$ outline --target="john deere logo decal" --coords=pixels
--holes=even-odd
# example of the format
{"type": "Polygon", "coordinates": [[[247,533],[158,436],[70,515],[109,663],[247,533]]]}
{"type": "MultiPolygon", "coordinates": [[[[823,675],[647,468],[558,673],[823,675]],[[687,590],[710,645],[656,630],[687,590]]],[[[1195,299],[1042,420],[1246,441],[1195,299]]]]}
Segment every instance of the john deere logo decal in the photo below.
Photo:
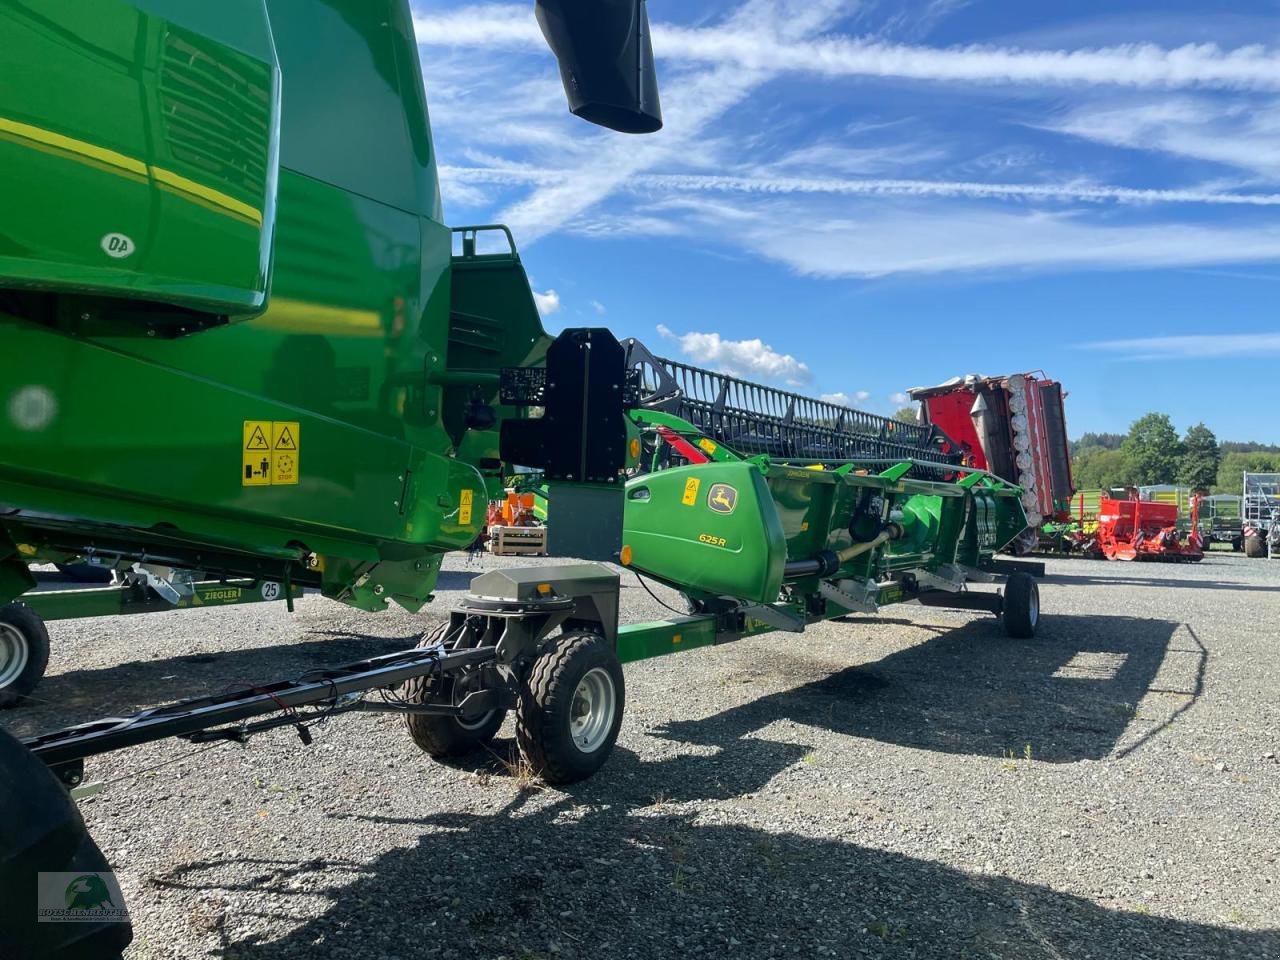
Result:
{"type": "Polygon", "coordinates": [[[707,505],[712,511],[723,514],[731,514],[736,507],[737,491],[733,486],[725,483],[715,483],[710,487],[707,498],[707,505]]]}

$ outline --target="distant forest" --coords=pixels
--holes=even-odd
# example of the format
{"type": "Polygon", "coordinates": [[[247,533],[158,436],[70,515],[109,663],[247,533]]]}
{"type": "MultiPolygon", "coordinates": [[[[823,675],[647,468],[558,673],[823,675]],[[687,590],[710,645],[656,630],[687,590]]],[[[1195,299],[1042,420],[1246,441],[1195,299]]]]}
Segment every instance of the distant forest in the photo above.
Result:
{"type": "Polygon", "coordinates": [[[1127,433],[1086,433],[1070,443],[1075,483],[1079,489],[1107,488],[1115,486],[1161,484],[1179,484],[1214,493],[1240,494],[1242,472],[1280,472],[1280,445],[1245,441],[1219,441],[1211,430],[1202,423],[1192,426],[1180,437],[1168,415],[1149,412],[1134,422],[1127,433]]]}

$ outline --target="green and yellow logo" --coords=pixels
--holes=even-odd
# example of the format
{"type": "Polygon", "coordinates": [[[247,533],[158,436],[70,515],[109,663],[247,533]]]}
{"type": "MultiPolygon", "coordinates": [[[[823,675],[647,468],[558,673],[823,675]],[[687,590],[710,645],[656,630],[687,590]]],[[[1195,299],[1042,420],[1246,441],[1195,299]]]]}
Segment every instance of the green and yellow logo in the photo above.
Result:
{"type": "Polygon", "coordinates": [[[734,487],[726,483],[715,483],[710,488],[707,495],[707,507],[713,511],[722,514],[730,514],[736,509],[737,492],[734,487]]]}

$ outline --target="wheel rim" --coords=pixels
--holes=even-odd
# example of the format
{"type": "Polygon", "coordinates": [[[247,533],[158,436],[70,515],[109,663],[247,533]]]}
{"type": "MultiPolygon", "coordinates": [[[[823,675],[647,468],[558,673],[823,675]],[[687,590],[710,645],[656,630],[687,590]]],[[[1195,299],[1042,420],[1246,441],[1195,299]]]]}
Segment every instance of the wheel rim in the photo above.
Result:
{"type": "Polygon", "coordinates": [[[613,724],[616,700],[616,693],[613,679],[605,668],[597,667],[587,672],[579,682],[573,696],[570,713],[570,735],[576,747],[583,753],[590,753],[600,748],[607,739],[613,724]]]}
{"type": "Polygon", "coordinates": [[[24,671],[29,661],[29,648],[25,636],[15,627],[7,623],[0,623],[0,690],[13,684],[24,671]]]}
{"type": "MultiPolygon", "coordinates": [[[[453,693],[454,705],[460,705],[465,696],[472,691],[475,686],[476,675],[472,674],[455,681],[453,693]]],[[[483,728],[494,715],[495,710],[489,710],[475,719],[469,720],[460,716],[455,718],[457,725],[466,731],[474,731],[483,728]]]]}
{"type": "Polygon", "coordinates": [[[1038,590],[1032,590],[1029,599],[1029,618],[1030,622],[1033,626],[1038,623],[1039,611],[1039,605],[1038,590]]]}
{"type": "Polygon", "coordinates": [[[487,724],[494,714],[494,710],[490,710],[473,720],[468,720],[460,716],[455,718],[458,725],[465,730],[472,731],[480,729],[487,724]]]}

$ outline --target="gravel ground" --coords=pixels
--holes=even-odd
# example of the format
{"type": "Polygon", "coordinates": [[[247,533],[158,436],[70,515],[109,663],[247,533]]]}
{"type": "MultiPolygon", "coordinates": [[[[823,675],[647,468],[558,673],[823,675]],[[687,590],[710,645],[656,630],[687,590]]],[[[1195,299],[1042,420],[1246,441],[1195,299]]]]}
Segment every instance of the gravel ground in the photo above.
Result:
{"type": "MultiPolygon", "coordinates": [[[[1280,958],[1280,703],[1280,565],[1219,552],[1194,566],[1052,561],[1041,587],[1044,619],[1036,641],[1009,641],[989,616],[902,606],[877,619],[857,618],[627,666],[627,713],[614,757],[596,778],[566,790],[539,788],[492,759],[462,769],[436,766],[415,749],[393,716],[336,719],[305,749],[287,729],[194,755],[184,742],[149,745],[89,763],[90,780],[119,781],[82,805],[89,827],[121,876],[137,930],[128,958],[471,958],[849,957],[1144,958],[1280,958]]],[[[20,734],[403,647],[436,622],[475,572],[501,561],[455,557],[446,564],[437,601],[424,615],[362,614],[309,595],[290,617],[279,604],[54,624],[54,657],[38,703],[4,714],[3,725],[20,734]]],[[[624,576],[623,621],[659,618],[666,612],[624,576]]],[[[498,750],[511,751],[509,723],[498,750]]]]}

